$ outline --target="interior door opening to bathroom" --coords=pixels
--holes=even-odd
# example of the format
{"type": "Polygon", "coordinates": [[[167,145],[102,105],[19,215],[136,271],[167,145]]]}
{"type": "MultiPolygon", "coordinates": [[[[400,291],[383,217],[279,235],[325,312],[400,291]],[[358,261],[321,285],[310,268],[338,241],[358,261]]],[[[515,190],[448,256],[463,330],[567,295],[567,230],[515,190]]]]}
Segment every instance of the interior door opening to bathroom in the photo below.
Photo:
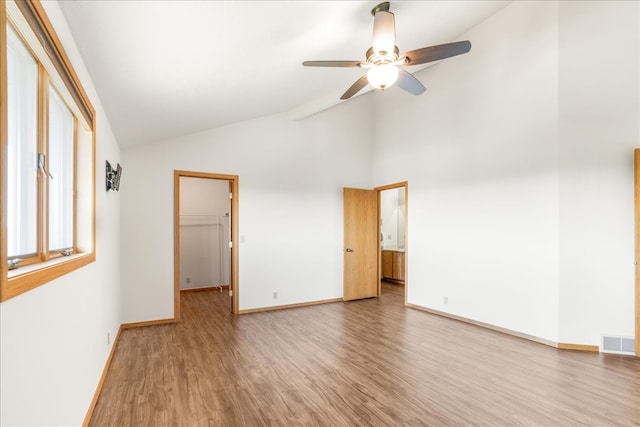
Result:
{"type": "Polygon", "coordinates": [[[406,305],[407,267],[407,207],[408,185],[406,181],[377,188],[378,196],[378,207],[379,265],[379,273],[380,281],[379,294],[390,292],[401,293],[406,305]]]}
{"type": "Polygon", "coordinates": [[[237,193],[237,176],[180,171],[175,171],[175,247],[174,276],[176,321],[179,319],[180,306],[179,302],[181,293],[196,291],[220,292],[220,298],[228,298],[228,306],[231,313],[237,312],[237,274],[236,267],[237,251],[233,246],[235,232],[237,228],[237,193]]]}

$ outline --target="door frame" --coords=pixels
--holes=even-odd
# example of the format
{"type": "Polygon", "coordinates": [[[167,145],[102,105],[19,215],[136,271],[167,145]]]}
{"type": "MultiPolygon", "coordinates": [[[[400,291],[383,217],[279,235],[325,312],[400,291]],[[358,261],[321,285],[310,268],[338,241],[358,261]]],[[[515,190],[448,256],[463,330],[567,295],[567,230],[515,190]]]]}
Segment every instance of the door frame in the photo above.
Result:
{"type": "MultiPolygon", "coordinates": [[[[405,255],[404,278],[405,276],[404,304],[406,307],[407,301],[408,287],[409,283],[407,271],[408,271],[408,192],[408,181],[404,181],[377,187],[373,188],[377,193],[377,230],[378,242],[381,231],[381,193],[382,191],[404,187],[405,191],[405,212],[404,219],[405,241],[405,255]]],[[[382,295],[381,294],[382,270],[382,251],[379,244],[378,255],[378,296],[382,295]]]]}
{"type": "Polygon", "coordinates": [[[232,313],[237,314],[238,310],[239,287],[238,274],[238,218],[239,214],[238,209],[238,195],[239,177],[234,175],[178,170],[174,170],[174,317],[176,322],[180,320],[180,177],[225,180],[229,182],[231,198],[230,233],[231,248],[230,259],[231,266],[230,271],[230,291],[232,298],[232,313]]]}
{"type": "Polygon", "coordinates": [[[640,149],[634,149],[634,206],[635,230],[634,234],[635,240],[635,258],[634,262],[635,278],[635,353],[637,357],[640,357],[640,149]]]}

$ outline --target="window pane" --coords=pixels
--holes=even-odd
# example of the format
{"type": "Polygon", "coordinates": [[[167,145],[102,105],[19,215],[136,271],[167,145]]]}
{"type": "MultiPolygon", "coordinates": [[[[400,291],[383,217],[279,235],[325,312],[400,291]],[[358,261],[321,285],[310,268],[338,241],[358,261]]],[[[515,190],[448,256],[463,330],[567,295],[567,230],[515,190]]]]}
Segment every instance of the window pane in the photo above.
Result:
{"type": "Polygon", "coordinates": [[[8,257],[18,257],[37,253],[37,196],[37,107],[38,67],[36,62],[13,29],[8,24],[7,29],[7,83],[8,129],[7,188],[7,246],[8,257]]]}
{"type": "Polygon", "coordinates": [[[54,88],[50,86],[49,93],[49,132],[48,136],[49,166],[49,171],[53,178],[49,178],[49,250],[54,251],[73,247],[73,241],[74,209],[73,205],[74,183],[74,119],[71,113],[59,96],[54,88]]]}

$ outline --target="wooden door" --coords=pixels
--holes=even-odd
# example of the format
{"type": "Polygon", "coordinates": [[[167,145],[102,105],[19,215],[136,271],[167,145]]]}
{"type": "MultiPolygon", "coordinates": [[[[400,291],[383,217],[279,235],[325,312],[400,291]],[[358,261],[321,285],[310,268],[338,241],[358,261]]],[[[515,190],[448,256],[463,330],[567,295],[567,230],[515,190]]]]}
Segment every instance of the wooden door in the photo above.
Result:
{"type": "Polygon", "coordinates": [[[344,188],[343,198],[344,202],[344,270],[343,297],[345,301],[378,296],[378,247],[377,224],[377,193],[373,190],[368,190],[344,188]]]}

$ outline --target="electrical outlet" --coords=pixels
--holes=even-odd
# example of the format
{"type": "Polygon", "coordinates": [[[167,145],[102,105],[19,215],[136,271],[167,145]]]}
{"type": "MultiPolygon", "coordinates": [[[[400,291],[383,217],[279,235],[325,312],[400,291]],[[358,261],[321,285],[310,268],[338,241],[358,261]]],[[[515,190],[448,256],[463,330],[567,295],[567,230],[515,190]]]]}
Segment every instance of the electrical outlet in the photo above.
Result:
{"type": "Polygon", "coordinates": [[[191,283],[191,279],[192,278],[188,277],[186,279],[186,284],[190,284],[191,283]]]}
{"type": "Polygon", "coordinates": [[[273,292],[273,299],[278,299],[278,292],[273,292]]]}
{"type": "Polygon", "coordinates": [[[444,298],[444,305],[448,305],[448,298],[446,295],[444,298]]]}

